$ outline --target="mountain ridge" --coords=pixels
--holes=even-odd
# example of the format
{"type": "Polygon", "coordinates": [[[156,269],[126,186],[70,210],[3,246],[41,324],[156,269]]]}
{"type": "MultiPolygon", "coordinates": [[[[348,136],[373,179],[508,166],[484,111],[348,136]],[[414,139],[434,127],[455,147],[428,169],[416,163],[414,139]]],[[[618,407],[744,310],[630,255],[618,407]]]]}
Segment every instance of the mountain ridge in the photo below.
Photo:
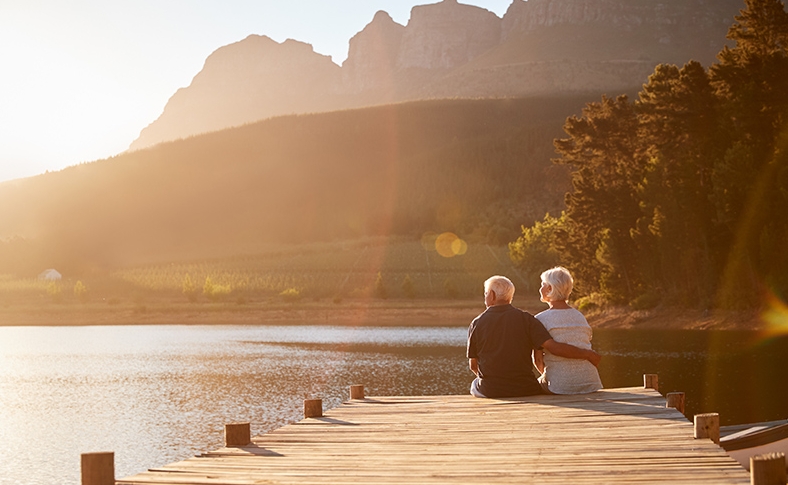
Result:
{"type": "Polygon", "coordinates": [[[254,35],[213,52],[190,86],[177,91],[164,108],[162,115],[145,128],[129,148],[135,150],[165,141],[221,129],[279,115],[328,111],[404,101],[461,97],[499,97],[606,91],[613,95],[639,87],[658,63],[682,64],[693,59],[709,65],[725,43],[725,34],[743,3],[739,0],[664,0],[658,3],[638,0],[513,0],[502,18],[485,9],[451,0],[435,3],[413,7],[408,25],[397,24],[385,11],[379,11],[365,27],[349,40],[348,58],[340,67],[301,41],[287,40],[280,44],[265,37],[254,35]],[[198,78],[214,80],[202,86],[194,85],[198,78]],[[291,56],[287,66],[276,59],[291,56]],[[262,42],[266,49],[254,47],[262,42]]]}

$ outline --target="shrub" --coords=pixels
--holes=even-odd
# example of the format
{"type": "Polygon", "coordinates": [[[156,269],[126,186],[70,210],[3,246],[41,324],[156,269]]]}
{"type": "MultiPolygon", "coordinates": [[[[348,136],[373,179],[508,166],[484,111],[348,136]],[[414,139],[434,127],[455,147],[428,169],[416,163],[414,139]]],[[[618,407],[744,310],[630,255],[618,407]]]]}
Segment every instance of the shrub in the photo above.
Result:
{"type": "Polygon", "coordinates": [[[593,293],[586,296],[582,297],[575,301],[575,305],[579,311],[584,312],[592,310],[603,307],[607,302],[606,298],[600,293],[593,293]]]}
{"type": "Polygon", "coordinates": [[[63,301],[62,290],[59,284],[55,282],[50,282],[47,287],[46,293],[50,297],[52,301],[56,303],[60,303],[63,301]]]}
{"type": "Polygon", "coordinates": [[[207,297],[211,301],[218,301],[223,299],[232,292],[232,288],[228,285],[222,285],[214,284],[211,280],[208,275],[203,286],[203,295],[207,297]]]}
{"type": "Polygon", "coordinates": [[[661,297],[658,293],[651,291],[640,295],[629,303],[630,308],[634,310],[647,310],[655,308],[661,301],[661,297]]]}
{"type": "Polygon", "coordinates": [[[81,302],[84,303],[88,300],[88,291],[86,286],[79,279],[75,285],[73,289],[74,296],[81,302]]]}
{"type": "Polygon", "coordinates": [[[300,300],[302,296],[300,291],[296,288],[289,288],[279,293],[279,296],[286,302],[296,302],[300,300]]]}

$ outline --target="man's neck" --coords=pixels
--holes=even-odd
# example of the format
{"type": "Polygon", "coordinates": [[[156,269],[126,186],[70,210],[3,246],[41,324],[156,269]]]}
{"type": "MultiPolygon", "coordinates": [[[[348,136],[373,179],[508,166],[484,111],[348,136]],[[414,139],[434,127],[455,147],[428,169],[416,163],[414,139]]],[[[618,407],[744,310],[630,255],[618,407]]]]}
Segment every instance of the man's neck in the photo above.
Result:
{"type": "Polygon", "coordinates": [[[495,302],[489,307],[487,308],[493,307],[510,305],[511,303],[511,301],[499,301],[495,302]]]}

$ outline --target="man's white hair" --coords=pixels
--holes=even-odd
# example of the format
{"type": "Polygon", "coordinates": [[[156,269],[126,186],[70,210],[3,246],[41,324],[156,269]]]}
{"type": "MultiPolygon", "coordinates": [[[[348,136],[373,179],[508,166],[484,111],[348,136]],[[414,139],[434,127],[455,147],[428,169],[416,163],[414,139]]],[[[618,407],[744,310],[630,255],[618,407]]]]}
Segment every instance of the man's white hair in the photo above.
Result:
{"type": "Polygon", "coordinates": [[[506,301],[511,303],[515,291],[515,287],[511,280],[510,280],[504,276],[496,275],[487,279],[484,283],[484,288],[486,292],[492,290],[496,296],[496,301],[506,301]]]}

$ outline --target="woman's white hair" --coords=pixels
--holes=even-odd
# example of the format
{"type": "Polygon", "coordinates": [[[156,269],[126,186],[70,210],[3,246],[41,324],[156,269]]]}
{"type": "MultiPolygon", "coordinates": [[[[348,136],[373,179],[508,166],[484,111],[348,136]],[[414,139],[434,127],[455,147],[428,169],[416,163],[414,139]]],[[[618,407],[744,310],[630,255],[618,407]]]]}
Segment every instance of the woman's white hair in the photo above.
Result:
{"type": "Polygon", "coordinates": [[[541,275],[541,280],[551,286],[551,289],[546,296],[551,301],[558,301],[567,300],[573,289],[573,279],[570,273],[565,267],[558,266],[545,271],[541,275]]]}
{"type": "Polygon", "coordinates": [[[489,278],[484,282],[484,287],[485,291],[492,290],[496,296],[496,301],[506,301],[511,302],[515,291],[515,286],[509,279],[503,276],[497,275],[489,278]]]}

